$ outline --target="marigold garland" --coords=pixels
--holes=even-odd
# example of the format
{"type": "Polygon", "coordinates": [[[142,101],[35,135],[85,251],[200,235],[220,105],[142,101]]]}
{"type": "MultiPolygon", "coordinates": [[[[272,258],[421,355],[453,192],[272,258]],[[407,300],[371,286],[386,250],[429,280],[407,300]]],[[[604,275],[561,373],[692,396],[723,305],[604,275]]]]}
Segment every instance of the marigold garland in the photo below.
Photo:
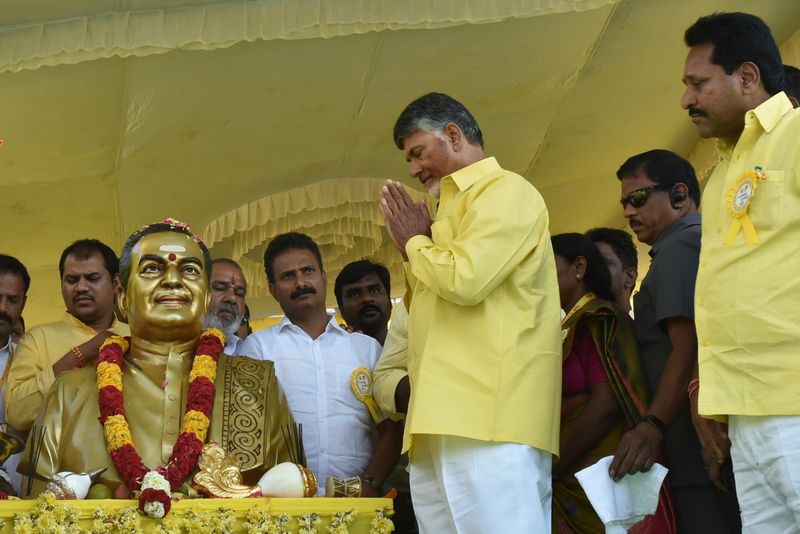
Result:
{"type": "Polygon", "coordinates": [[[215,328],[204,331],[197,346],[190,375],[186,411],[181,432],[176,442],[167,465],[151,470],[145,466],[133,443],[130,427],[125,413],[122,389],[122,375],[123,357],[129,348],[129,339],[116,336],[108,338],[102,345],[97,361],[97,380],[100,421],[103,426],[107,447],[118,473],[131,491],[142,489],[139,499],[140,510],[152,518],[163,518],[171,508],[170,491],[177,491],[194,469],[209,427],[215,392],[214,381],[216,377],[217,363],[224,346],[224,334],[215,328]]]}

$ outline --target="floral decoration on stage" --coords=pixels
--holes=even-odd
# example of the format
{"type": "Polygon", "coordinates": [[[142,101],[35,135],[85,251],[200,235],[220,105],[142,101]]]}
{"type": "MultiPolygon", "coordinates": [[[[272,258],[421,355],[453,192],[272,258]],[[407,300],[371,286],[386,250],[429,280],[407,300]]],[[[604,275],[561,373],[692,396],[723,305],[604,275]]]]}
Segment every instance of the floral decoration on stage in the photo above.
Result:
{"type": "MultiPolygon", "coordinates": [[[[157,534],[209,533],[241,531],[250,534],[322,534],[326,533],[349,534],[349,527],[359,513],[353,509],[326,514],[312,513],[301,515],[271,514],[269,505],[252,506],[237,522],[237,515],[233,511],[222,508],[199,511],[185,509],[159,520],[156,525],[149,525],[136,508],[132,506],[110,511],[98,505],[91,514],[92,519],[91,526],[85,529],[81,528],[79,508],[71,503],[81,501],[59,501],[50,493],[44,492],[33,503],[33,507],[28,513],[16,513],[13,519],[12,532],[23,534],[32,534],[42,532],[63,532],[69,534],[139,534],[146,532],[157,534]],[[322,519],[326,515],[329,519],[329,525],[323,528],[322,519]]],[[[376,510],[370,525],[369,534],[388,534],[394,531],[394,526],[388,517],[389,509],[376,510]]]]}
{"type": "Polygon", "coordinates": [[[125,355],[129,348],[129,338],[114,336],[104,341],[97,359],[97,380],[100,421],[103,426],[107,447],[117,471],[130,491],[142,490],[139,496],[140,510],[150,517],[161,518],[168,514],[171,507],[171,492],[177,491],[194,470],[208,431],[215,392],[215,382],[218,360],[224,346],[225,335],[218,329],[210,329],[203,332],[196,349],[190,374],[186,410],[181,431],[167,465],[152,469],[145,466],[133,443],[130,427],[124,409],[122,385],[122,370],[125,355]]]}

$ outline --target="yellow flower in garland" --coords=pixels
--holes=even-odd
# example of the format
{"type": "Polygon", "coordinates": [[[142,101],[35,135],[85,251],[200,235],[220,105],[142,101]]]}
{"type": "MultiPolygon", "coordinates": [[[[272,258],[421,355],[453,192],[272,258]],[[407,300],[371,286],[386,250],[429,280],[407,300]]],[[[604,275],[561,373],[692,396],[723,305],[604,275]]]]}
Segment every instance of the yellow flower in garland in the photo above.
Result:
{"type": "Polygon", "coordinates": [[[214,381],[216,377],[217,361],[222,351],[224,337],[221,332],[203,332],[198,343],[191,371],[187,399],[187,407],[191,406],[184,416],[184,426],[187,430],[182,431],[165,466],[153,470],[144,465],[136,451],[128,423],[125,418],[124,401],[122,393],[122,368],[124,364],[124,355],[130,345],[126,340],[114,337],[104,344],[97,359],[96,370],[98,390],[98,400],[107,448],[111,454],[117,471],[131,490],[141,490],[139,497],[139,509],[150,517],[163,518],[171,508],[170,491],[175,491],[186,479],[196,465],[199,449],[195,447],[197,441],[204,442],[210,424],[209,417],[203,414],[211,412],[214,395],[214,381]],[[205,377],[210,380],[210,392],[204,381],[194,381],[199,377],[205,377]]]}
{"type": "Polygon", "coordinates": [[[97,379],[98,389],[102,389],[103,387],[112,386],[122,391],[122,377],[120,369],[116,364],[103,361],[97,365],[97,379]]]}
{"type": "Polygon", "coordinates": [[[132,438],[129,427],[123,415],[115,415],[107,418],[103,426],[105,436],[107,445],[109,452],[114,451],[126,445],[132,444],[132,438]]]}
{"type": "Polygon", "coordinates": [[[119,346],[123,354],[127,352],[129,348],[129,342],[124,337],[120,336],[111,336],[105,340],[102,344],[100,348],[101,351],[110,345],[115,345],[119,346]]]}
{"type": "Polygon", "coordinates": [[[205,355],[196,356],[190,373],[189,381],[191,382],[196,378],[200,376],[208,378],[213,384],[216,378],[216,373],[217,365],[212,357],[205,355]]]}
{"type": "Polygon", "coordinates": [[[225,343],[225,337],[224,333],[220,330],[215,328],[209,328],[203,333],[206,334],[212,335],[218,339],[223,347],[224,347],[225,343]]]}
{"type": "Polygon", "coordinates": [[[201,412],[194,410],[190,410],[185,414],[182,431],[195,434],[200,442],[204,442],[210,423],[209,419],[201,412]]]}

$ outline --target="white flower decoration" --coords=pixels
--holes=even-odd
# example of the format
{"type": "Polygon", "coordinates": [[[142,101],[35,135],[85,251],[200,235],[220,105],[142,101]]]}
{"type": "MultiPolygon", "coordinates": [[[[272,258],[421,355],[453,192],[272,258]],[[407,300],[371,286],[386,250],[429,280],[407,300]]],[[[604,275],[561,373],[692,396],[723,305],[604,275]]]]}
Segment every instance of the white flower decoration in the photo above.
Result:
{"type": "Polygon", "coordinates": [[[144,477],[141,486],[142,489],[153,488],[151,489],[161,490],[169,494],[171,490],[169,482],[161,474],[154,470],[150,470],[144,477]]]}
{"type": "Polygon", "coordinates": [[[159,502],[155,501],[148,501],[144,506],[144,511],[149,517],[158,518],[162,518],[165,516],[165,512],[163,504],[159,502]]]}

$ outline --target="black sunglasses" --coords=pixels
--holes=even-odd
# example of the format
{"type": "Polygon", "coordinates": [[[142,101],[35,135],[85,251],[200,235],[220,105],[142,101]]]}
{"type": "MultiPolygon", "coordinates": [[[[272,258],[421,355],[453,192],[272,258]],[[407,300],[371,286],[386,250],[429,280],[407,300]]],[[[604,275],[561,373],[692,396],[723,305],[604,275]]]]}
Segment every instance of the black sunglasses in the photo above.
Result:
{"type": "Polygon", "coordinates": [[[627,196],[619,200],[624,210],[629,204],[636,208],[642,207],[647,201],[651,193],[652,192],[658,190],[666,190],[670,188],[662,185],[654,185],[638,189],[632,192],[627,196]]]}

